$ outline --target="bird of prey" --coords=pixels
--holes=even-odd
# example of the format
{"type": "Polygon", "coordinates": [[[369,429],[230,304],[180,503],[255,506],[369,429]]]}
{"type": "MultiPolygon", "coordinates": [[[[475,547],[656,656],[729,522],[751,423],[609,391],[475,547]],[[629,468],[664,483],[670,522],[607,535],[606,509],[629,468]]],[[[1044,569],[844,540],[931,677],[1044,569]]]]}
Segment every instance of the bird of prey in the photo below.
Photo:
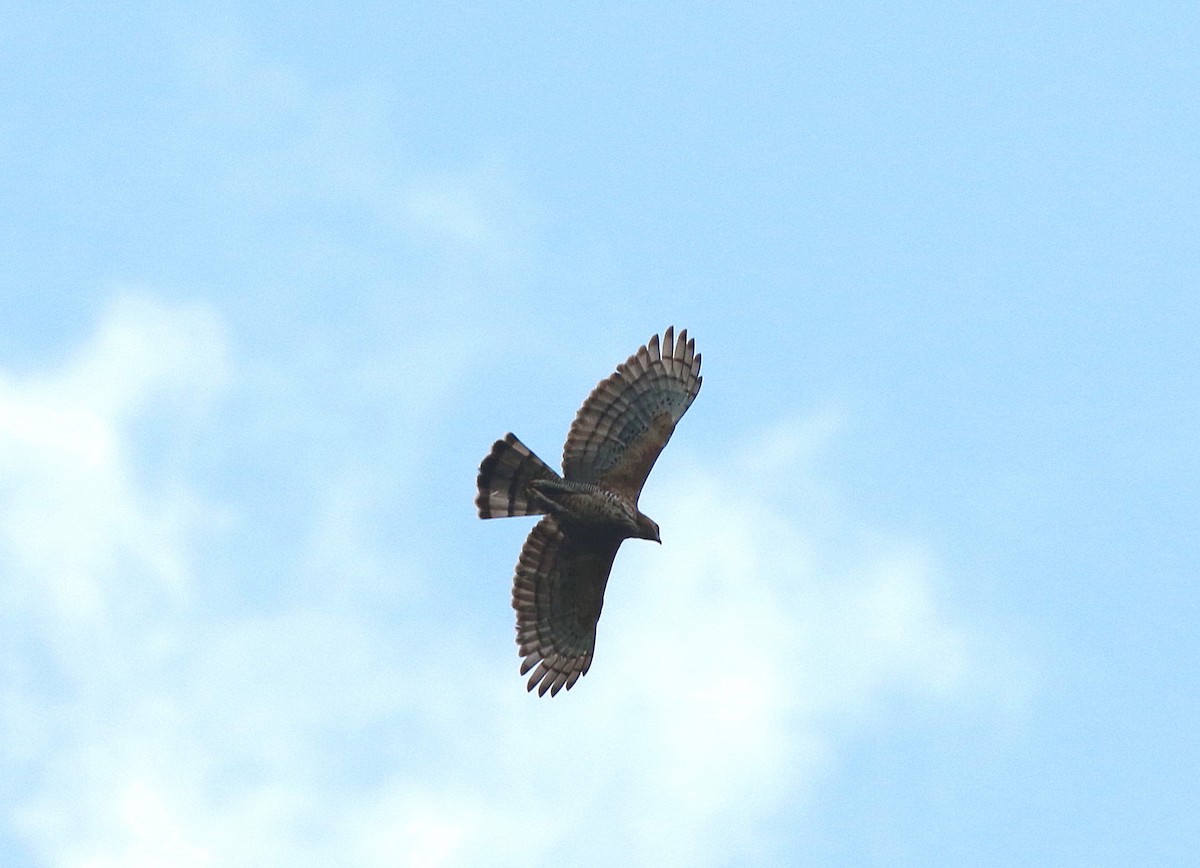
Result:
{"type": "Polygon", "coordinates": [[[606,584],[619,546],[628,537],[661,542],[658,524],[638,510],[638,499],[651,468],[701,387],[701,358],[684,329],[676,339],[673,327],[667,327],[661,345],[657,334],[595,387],[578,412],[566,439],[560,476],[511,433],[496,442],[478,470],[476,503],[481,519],[523,515],[544,515],[525,540],[516,568],[512,592],[522,676],[532,670],[526,689],[555,695],[563,688],[570,689],[590,667],[606,584]]]}

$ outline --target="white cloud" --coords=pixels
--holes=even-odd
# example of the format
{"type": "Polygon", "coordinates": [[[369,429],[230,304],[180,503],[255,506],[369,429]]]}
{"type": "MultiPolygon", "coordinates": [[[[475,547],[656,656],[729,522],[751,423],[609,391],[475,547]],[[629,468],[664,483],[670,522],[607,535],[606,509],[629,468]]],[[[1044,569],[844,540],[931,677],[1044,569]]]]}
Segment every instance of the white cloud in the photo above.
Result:
{"type": "MultiPolygon", "coordinates": [[[[197,501],[186,489],[165,497],[163,478],[136,473],[141,417],[177,414],[218,391],[231,372],[220,320],[209,311],[126,298],[109,310],[96,335],[54,375],[20,380],[1,376],[4,558],[16,582],[27,648],[65,632],[75,637],[59,649],[64,681],[42,682],[31,661],[4,697],[4,728],[27,739],[0,745],[0,766],[25,769],[26,790],[4,790],[16,831],[45,865],[327,865],[347,858],[358,865],[721,864],[760,845],[761,825],[778,812],[801,810],[841,749],[846,727],[875,725],[878,709],[894,704],[992,702],[978,691],[982,647],[938,599],[936,572],[918,546],[873,541],[861,558],[826,532],[814,537],[798,517],[824,501],[805,464],[837,427],[826,421],[790,423],[717,470],[660,468],[651,485],[666,545],[629,544],[616,562],[593,671],[570,692],[552,700],[526,696],[507,626],[494,644],[476,634],[485,628],[423,602],[405,610],[387,594],[396,557],[361,531],[372,502],[352,477],[331,481],[329,502],[313,505],[313,536],[277,556],[280,582],[299,589],[274,606],[216,606],[194,593],[196,512],[177,506],[197,501]],[[337,581],[337,566],[358,576],[349,586],[337,581]],[[38,722],[53,721],[51,737],[37,738],[38,722]],[[774,484],[787,471],[795,485],[774,484]]],[[[455,576],[414,574],[402,581],[430,585],[462,581],[455,576]]],[[[869,536],[842,518],[841,540],[856,543],[869,536]]],[[[512,563],[481,565],[503,581],[512,563]]],[[[404,547],[403,527],[389,545],[404,547]]]]}
{"type": "Polygon", "coordinates": [[[144,421],[141,415],[152,403],[163,403],[185,418],[189,405],[220,389],[226,368],[224,337],[213,315],[200,306],[169,308],[133,295],[117,299],[92,338],[53,376],[20,378],[0,374],[0,514],[0,558],[27,581],[9,584],[10,604],[47,605],[60,620],[95,626],[109,615],[122,569],[157,583],[160,591],[175,598],[187,591],[186,534],[194,504],[168,490],[148,491],[139,484],[129,445],[132,427],[144,421]]]}
{"type": "Polygon", "coordinates": [[[403,198],[404,214],[414,230],[430,233],[447,247],[453,256],[461,256],[463,252],[484,258],[493,270],[498,264],[510,264],[527,245],[526,240],[531,231],[532,218],[529,204],[521,201],[499,165],[490,164],[452,173],[426,174],[415,178],[403,198]]]}
{"type": "MultiPolygon", "coordinates": [[[[231,149],[236,158],[222,163],[219,185],[241,203],[270,212],[286,206],[290,219],[313,203],[336,207],[354,216],[346,223],[369,235],[382,230],[392,234],[388,255],[404,263],[403,273],[412,272],[411,262],[395,248],[432,239],[443,251],[442,267],[462,268],[463,259],[484,263],[489,280],[496,281],[497,270],[518,260],[533,224],[531,208],[510,182],[504,160],[487,153],[476,154],[475,165],[453,171],[428,169],[409,154],[393,94],[363,82],[334,84],[307,79],[294,67],[263,56],[244,38],[229,37],[201,43],[184,61],[200,96],[197,119],[204,130],[235,131],[231,149]]],[[[305,248],[318,244],[322,256],[339,256],[343,268],[361,274],[366,244],[337,240],[336,232],[305,238],[305,248]]]]}

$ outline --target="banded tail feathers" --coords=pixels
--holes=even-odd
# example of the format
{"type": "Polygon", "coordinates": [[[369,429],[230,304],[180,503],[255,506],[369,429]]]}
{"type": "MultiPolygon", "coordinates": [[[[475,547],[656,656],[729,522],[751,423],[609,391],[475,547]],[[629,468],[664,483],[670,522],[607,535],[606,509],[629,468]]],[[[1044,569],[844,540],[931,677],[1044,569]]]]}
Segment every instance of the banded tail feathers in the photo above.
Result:
{"type": "Polygon", "coordinates": [[[512,433],[508,433],[504,439],[496,441],[491,451],[481,464],[477,480],[478,495],[475,501],[481,518],[488,518],[546,514],[546,508],[535,501],[531,501],[529,483],[539,479],[560,480],[559,474],[541,460],[512,433]]]}

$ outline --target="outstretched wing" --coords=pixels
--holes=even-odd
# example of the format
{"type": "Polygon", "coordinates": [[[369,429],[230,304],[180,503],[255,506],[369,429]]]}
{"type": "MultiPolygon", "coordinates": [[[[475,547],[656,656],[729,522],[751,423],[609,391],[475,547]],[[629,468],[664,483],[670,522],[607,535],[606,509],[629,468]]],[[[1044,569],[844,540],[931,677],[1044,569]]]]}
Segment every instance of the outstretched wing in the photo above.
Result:
{"type": "Polygon", "coordinates": [[[685,328],[675,340],[673,326],[664,333],[661,350],[657,334],[595,388],[581,407],[572,425],[564,448],[563,467],[566,479],[596,483],[636,501],[650,471],[678,422],[698,394],[702,381],[700,375],[701,355],[694,352],[694,340],[689,340],[685,328]]]}
{"type": "Polygon", "coordinates": [[[533,670],[526,688],[531,691],[536,687],[540,696],[548,692],[553,696],[564,687],[569,688],[589,669],[593,656],[597,624],[601,611],[605,587],[621,539],[612,537],[578,536],[565,532],[553,516],[545,516],[531,531],[521,552],[514,579],[512,604],[517,613],[517,641],[522,658],[521,675],[533,670]]]}

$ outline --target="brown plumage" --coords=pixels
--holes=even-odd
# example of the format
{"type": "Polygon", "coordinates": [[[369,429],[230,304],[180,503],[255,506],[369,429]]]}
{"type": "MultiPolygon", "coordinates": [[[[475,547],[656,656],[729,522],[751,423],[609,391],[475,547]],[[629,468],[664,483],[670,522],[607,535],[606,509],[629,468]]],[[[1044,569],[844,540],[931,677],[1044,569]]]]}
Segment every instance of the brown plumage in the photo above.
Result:
{"type": "Polygon", "coordinates": [[[657,334],[595,388],[578,411],[565,443],[561,477],[510,433],[495,443],[479,469],[476,504],[481,518],[542,514],[523,546],[514,578],[512,603],[517,615],[517,637],[523,675],[533,670],[526,689],[554,695],[564,687],[568,689],[590,668],[605,588],[616,552],[624,538],[641,538],[660,541],[658,525],[638,510],[637,503],[645,480],[677,424],[699,392],[701,357],[683,329],[676,340],[673,327],[666,329],[661,345],[657,334]]]}

